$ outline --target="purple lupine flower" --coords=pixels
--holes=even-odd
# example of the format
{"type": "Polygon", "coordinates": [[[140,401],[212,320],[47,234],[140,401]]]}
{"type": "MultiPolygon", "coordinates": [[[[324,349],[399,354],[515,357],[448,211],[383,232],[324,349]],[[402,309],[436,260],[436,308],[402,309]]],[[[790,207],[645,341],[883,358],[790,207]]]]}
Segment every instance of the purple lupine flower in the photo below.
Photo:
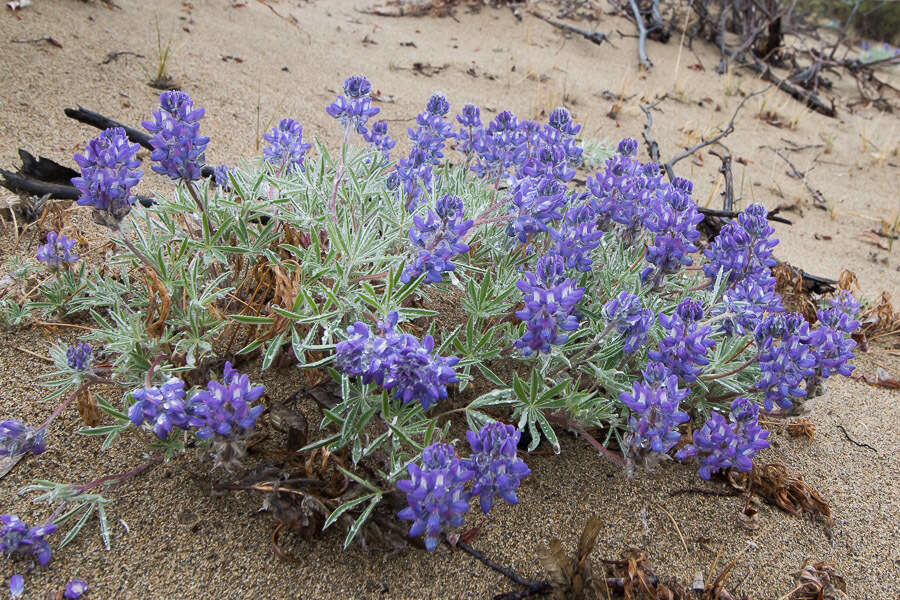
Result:
{"type": "Polygon", "coordinates": [[[442,150],[447,139],[453,136],[451,123],[444,118],[449,110],[449,103],[443,94],[435,92],[429,99],[426,105],[426,110],[416,116],[417,129],[408,129],[409,138],[413,144],[413,151],[417,150],[423,153],[425,162],[430,165],[439,165],[443,156],[442,150]]]}
{"type": "Polygon", "coordinates": [[[859,303],[849,291],[841,290],[836,297],[829,300],[830,308],[826,310],[818,310],[817,315],[818,319],[823,325],[843,332],[848,335],[853,333],[859,328],[860,324],[857,319],[860,307],[859,303]]]}
{"type": "Polygon", "coordinates": [[[391,311],[384,322],[378,322],[378,333],[373,333],[364,323],[358,322],[347,328],[349,338],[337,344],[335,364],[339,370],[349,375],[361,376],[363,383],[375,383],[386,390],[394,390],[394,397],[405,403],[418,400],[424,409],[448,396],[446,386],[458,381],[453,368],[459,360],[456,356],[443,357],[434,354],[434,338],[429,335],[420,341],[412,335],[394,331],[399,318],[397,311],[391,311]]]}
{"type": "Polygon", "coordinates": [[[46,243],[38,247],[36,254],[36,258],[48,267],[52,269],[57,269],[68,263],[73,263],[78,261],[80,257],[77,253],[73,252],[75,247],[76,241],[54,231],[49,231],[46,237],[46,243]]]}
{"type": "Polygon", "coordinates": [[[20,574],[14,574],[9,581],[9,588],[11,597],[15,598],[21,596],[24,591],[24,577],[20,574]]]}
{"type": "Polygon", "coordinates": [[[141,162],[134,158],[140,146],[136,144],[130,144],[124,129],[119,127],[104,130],[87,144],[84,155],[75,153],[74,159],[81,169],[81,177],[72,178],[71,182],[80,193],[77,203],[80,206],[90,206],[95,221],[112,229],[118,229],[123,218],[129,213],[134,202],[130,191],[139,182],[143,172],[137,169],[141,162]]]}
{"type": "Polygon", "coordinates": [[[568,200],[566,187],[556,179],[547,176],[539,178],[533,177],[527,177],[517,182],[511,196],[510,214],[514,216],[507,228],[507,234],[523,243],[527,242],[528,236],[549,231],[550,223],[562,219],[564,215],[563,211],[568,200]]]}
{"type": "Polygon", "coordinates": [[[477,150],[478,139],[482,132],[482,123],[480,119],[480,109],[473,104],[467,103],[462,108],[460,114],[455,118],[460,125],[460,129],[453,134],[457,141],[457,150],[465,155],[468,159],[472,157],[477,150]]]}
{"type": "Polygon", "coordinates": [[[755,387],[764,392],[764,406],[766,411],[771,411],[774,403],[786,410],[793,407],[789,397],[802,398],[807,397],[807,392],[801,385],[804,379],[815,375],[817,360],[808,343],[809,329],[807,322],[797,313],[769,315],[757,326],[755,333],[757,344],[760,351],[759,362],[761,378],[755,387]]]}
{"type": "Polygon", "coordinates": [[[473,225],[473,220],[465,220],[464,207],[462,202],[458,197],[447,194],[436,201],[435,210],[429,210],[425,220],[418,216],[413,217],[414,224],[409,233],[409,240],[421,249],[413,263],[405,266],[401,276],[401,282],[407,283],[425,273],[425,281],[435,283],[441,281],[442,273],[455,270],[455,265],[450,261],[455,256],[468,252],[469,248],[466,244],[460,241],[473,225]]]}
{"type": "Polygon", "coordinates": [[[729,284],[733,285],[746,277],[759,278],[768,276],[770,268],[776,264],[771,252],[779,240],[771,237],[774,233],[774,228],[769,224],[765,208],[759,204],[752,204],[739,214],[738,219],[727,223],[705,252],[708,262],[703,267],[703,272],[713,281],[721,270],[727,274],[729,284]]]}
{"type": "Polygon", "coordinates": [[[536,273],[523,272],[524,279],[517,282],[516,286],[522,291],[525,307],[515,313],[516,317],[526,323],[526,333],[513,343],[526,356],[536,351],[546,353],[551,352],[551,345],[562,345],[569,339],[565,332],[577,330],[579,319],[572,311],[584,294],[584,288],[578,287],[575,280],[564,276],[565,263],[561,256],[552,254],[539,258],[536,268],[536,273]]]}
{"type": "Polygon", "coordinates": [[[352,75],[345,80],[343,87],[345,93],[351,98],[356,99],[365,97],[369,95],[371,90],[371,84],[365,76],[359,75],[352,75]]]}
{"type": "Polygon", "coordinates": [[[694,432],[692,444],[686,446],[675,455],[677,459],[683,461],[693,458],[700,458],[699,476],[708,481],[714,473],[734,468],[741,472],[749,472],[752,468],[752,459],[759,450],[769,447],[768,432],[758,425],[759,408],[756,403],[740,396],[732,404],[729,423],[722,414],[714,412],[699,431],[694,432]]]}
{"type": "Polygon", "coordinates": [[[826,310],[817,310],[819,325],[805,340],[816,359],[815,374],[806,378],[806,389],[808,393],[816,395],[821,391],[821,380],[835,373],[850,376],[854,367],[848,363],[854,357],[853,350],[857,344],[850,336],[861,326],[857,318],[859,311],[859,304],[849,291],[842,290],[837,297],[830,300],[831,307],[826,310]]]}
{"type": "Polygon", "coordinates": [[[712,308],[711,315],[717,318],[722,330],[728,335],[744,336],[748,331],[752,333],[766,314],[779,313],[784,311],[781,297],[775,290],[776,283],[774,277],[765,276],[757,278],[748,277],[736,283],[726,291],[721,302],[712,308]]]}
{"type": "Polygon", "coordinates": [[[548,123],[551,128],[567,136],[574,136],[582,129],[581,125],[575,124],[569,111],[563,107],[558,107],[552,110],[548,118],[548,123]]]}
{"type": "Polygon", "coordinates": [[[347,329],[348,338],[337,344],[335,364],[338,370],[349,375],[361,377],[363,382],[367,384],[374,382],[380,386],[384,380],[384,375],[388,362],[392,357],[393,328],[397,321],[396,311],[392,311],[386,320],[378,323],[378,335],[374,334],[364,323],[358,321],[347,329]]]}
{"type": "Polygon", "coordinates": [[[629,243],[633,242],[640,232],[644,215],[650,203],[653,193],[662,183],[658,165],[651,163],[642,164],[633,157],[638,142],[626,138],[619,143],[617,154],[606,160],[603,170],[587,180],[587,185],[592,194],[595,211],[604,219],[621,225],[623,239],[629,243]]]}
{"type": "Polygon", "coordinates": [[[66,354],[68,368],[81,372],[86,372],[90,370],[92,361],[92,348],[88,343],[79,342],[67,349],[66,354]]]}
{"type": "Polygon", "coordinates": [[[540,178],[551,177],[563,183],[570,181],[575,176],[575,168],[581,165],[583,150],[574,139],[574,134],[581,130],[581,126],[574,123],[568,111],[561,107],[551,112],[548,124],[542,127],[533,121],[520,121],[517,128],[518,135],[514,140],[519,146],[518,151],[521,156],[517,162],[516,179],[528,177],[540,178]]]}
{"type": "Polygon", "coordinates": [[[202,108],[194,108],[193,101],[187,93],[180,91],[165,91],[160,96],[159,109],[152,112],[153,120],[142,122],[143,127],[155,136],[150,141],[153,148],[151,159],[159,164],[150,167],[158,174],[167,176],[175,180],[193,181],[201,178],[201,169],[205,161],[205,150],[210,138],[199,135],[200,121],[206,111],[202,108]]]}
{"type": "Polygon", "coordinates": [[[638,147],[638,141],[632,138],[623,138],[617,146],[616,152],[621,155],[628,157],[636,155],[638,147]]]}
{"type": "Polygon", "coordinates": [[[574,176],[576,172],[571,163],[572,158],[567,152],[566,146],[563,142],[557,141],[550,142],[538,141],[535,146],[530,150],[517,171],[517,178],[533,177],[531,178],[551,177],[563,183],[570,181],[574,176]]]}
{"type": "Polygon", "coordinates": [[[522,162],[527,155],[527,146],[523,143],[525,136],[519,126],[517,117],[511,111],[502,111],[484,128],[476,143],[476,149],[479,155],[478,159],[471,167],[472,171],[481,177],[487,177],[499,180],[509,168],[522,162]]]}
{"type": "Polygon", "coordinates": [[[516,456],[516,451],[521,432],[513,426],[497,422],[490,422],[482,426],[478,433],[467,431],[466,436],[473,454],[461,463],[465,468],[475,473],[475,480],[471,493],[473,497],[479,496],[481,509],[484,514],[490,512],[494,499],[499,497],[514,505],[518,503],[515,491],[520,486],[520,479],[530,475],[530,470],[524,462],[516,456]]]}
{"type": "Polygon", "coordinates": [[[44,429],[36,430],[17,420],[0,421],[0,457],[13,457],[30,452],[35,455],[41,454],[46,448],[44,437],[46,432],[44,429]]]}
{"type": "Polygon", "coordinates": [[[693,185],[685,180],[679,180],[678,187],[664,183],[654,190],[642,220],[643,226],[655,235],[653,243],[648,246],[645,259],[654,266],[649,267],[642,272],[641,277],[642,281],[652,281],[656,286],[664,275],[676,273],[684,266],[692,264],[690,254],[697,251],[696,243],[700,234],[697,226],[703,219],[686,190],[693,185]]]}
{"type": "Polygon", "coordinates": [[[190,418],[192,407],[186,400],[185,385],[183,381],[173,377],[159,387],[140,388],[133,391],[132,396],[134,401],[128,412],[129,419],[136,427],[140,427],[144,422],[150,425],[156,436],[163,441],[167,439],[173,427],[186,430],[191,427],[190,418]]]}
{"type": "Polygon", "coordinates": [[[266,162],[275,166],[278,173],[287,172],[300,172],[304,170],[303,163],[306,152],[311,148],[311,144],[302,142],[302,125],[294,119],[283,119],[267,134],[263,134],[263,139],[271,144],[263,150],[263,154],[266,162]]]}
{"type": "Polygon", "coordinates": [[[79,600],[87,590],[88,587],[85,581],[76,579],[69,582],[65,585],[64,597],[70,600],[79,600]]]}
{"type": "Polygon", "coordinates": [[[710,364],[705,353],[716,344],[711,338],[712,328],[707,325],[701,325],[697,322],[703,317],[704,313],[700,302],[689,299],[684,300],[676,307],[676,311],[670,316],[661,313],[657,316],[660,324],[668,331],[668,335],[660,340],[658,350],[648,350],[648,357],[663,364],[683,381],[689,383],[694,382],[701,371],[698,367],[710,364]]]}
{"type": "Polygon", "coordinates": [[[361,75],[354,75],[347,78],[344,83],[343,89],[349,100],[342,95],[338,95],[335,102],[326,107],[326,112],[335,119],[339,120],[347,133],[351,130],[355,130],[358,134],[363,135],[367,133],[366,124],[370,118],[379,113],[380,109],[373,106],[370,96],[371,85],[367,78],[361,75]]]}
{"type": "Polygon", "coordinates": [[[816,375],[821,378],[826,378],[836,373],[846,376],[850,376],[855,366],[848,364],[854,355],[852,351],[856,346],[856,342],[847,336],[842,331],[825,326],[821,326],[811,332],[806,341],[816,360],[816,375]]]}
{"type": "Polygon", "coordinates": [[[589,203],[568,208],[563,221],[559,229],[549,229],[550,235],[556,245],[551,250],[562,257],[565,261],[566,267],[584,272],[591,271],[593,264],[591,253],[600,243],[604,233],[597,228],[597,221],[595,212],[589,203]]]}
{"type": "Polygon", "coordinates": [[[264,386],[251,387],[248,375],[240,373],[232,367],[231,362],[226,362],[221,383],[214,380],[209,380],[206,390],[201,390],[192,397],[188,412],[190,427],[197,428],[196,435],[202,440],[211,439],[214,452],[214,467],[221,466],[230,471],[239,466],[240,460],[246,453],[246,437],[253,429],[264,407],[260,404],[252,406],[265,392],[264,386]]]}
{"type": "Polygon", "coordinates": [[[649,309],[642,307],[640,298],[622,290],[617,297],[607,302],[603,308],[603,315],[616,330],[625,337],[624,350],[625,354],[632,354],[646,343],[653,320],[653,312],[649,309]]]}
{"type": "Polygon", "coordinates": [[[390,156],[390,150],[396,145],[396,141],[391,138],[388,134],[388,126],[386,121],[381,120],[374,123],[366,134],[363,135],[364,140],[368,142],[373,150],[380,151],[383,155],[384,159],[384,163],[388,163],[390,156]]]}
{"type": "Polygon", "coordinates": [[[411,462],[407,468],[411,479],[398,481],[397,486],[399,490],[405,493],[409,506],[398,513],[399,518],[413,522],[409,532],[410,537],[417,537],[424,533],[426,549],[431,552],[436,548],[440,534],[463,525],[463,516],[468,510],[469,493],[465,489],[465,483],[476,474],[465,468],[450,444],[436,443],[424,448],[422,456],[422,468],[411,462]]]}
{"type": "Polygon", "coordinates": [[[426,411],[433,404],[447,397],[446,385],[458,382],[453,368],[459,360],[456,356],[444,357],[434,355],[434,338],[428,334],[421,342],[409,334],[401,334],[392,346],[393,356],[384,375],[383,389],[394,390],[394,396],[404,403],[418,400],[426,411]]]}
{"type": "Polygon", "coordinates": [[[628,422],[628,432],[624,438],[626,459],[631,467],[639,461],[650,467],[663,458],[677,443],[682,438],[676,427],[689,420],[689,415],[679,409],[680,402],[689,395],[690,389],[678,389],[678,379],[676,375],[669,372],[665,366],[658,363],[649,363],[643,373],[643,381],[633,381],[631,393],[621,392],[619,398],[631,411],[628,422]]]}
{"type": "Polygon", "coordinates": [[[213,179],[217,185],[225,190],[230,190],[231,184],[229,177],[229,168],[223,164],[215,167],[213,173],[213,179]]]}
{"type": "Polygon", "coordinates": [[[0,553],[8,557],[15,555],[33,555],[41,566],[45,566],[51,559],[51,549],[45,538],[57,530],[57,526],[51,523],[37,526],[29,527],[14,515],[0,515],[0,553]]]}
{"type": "Polygon", "coordinates": [[[254,428],[257,420],[264,407],[260,405],[252,406],[265,392],[264,386],[250,386],[249,377],[233,369],[230,362],[225,362],[222,383],[211,379],[207,385],[207,389],[199,392],[192,398],[191,405],[190,426],[199,428],[196,435],[203,440],[217,436],[225,438],[242,436],[254,428]]]}
{"type": "Polygon", "coordinates": [[[429,114],[435,116],[443,116],[447,115],[450,109],[450,104],[445,95],[441,92],[434,92],[430,97],[426,104],[426,109],[429,114]]]}
{"type": "Polygon", "coordinates": [[[414,147],[408,157],[399,161],[394,172],[396,176],[396,187],[389,176],[387,183],[389,189],[399,189],[402,193],[406,210],[411,211],[415,209],[421,200],[424,191],[431,193],[433,178],[432,165],[428,161],[426,153],[420,149],[414,147]]]}

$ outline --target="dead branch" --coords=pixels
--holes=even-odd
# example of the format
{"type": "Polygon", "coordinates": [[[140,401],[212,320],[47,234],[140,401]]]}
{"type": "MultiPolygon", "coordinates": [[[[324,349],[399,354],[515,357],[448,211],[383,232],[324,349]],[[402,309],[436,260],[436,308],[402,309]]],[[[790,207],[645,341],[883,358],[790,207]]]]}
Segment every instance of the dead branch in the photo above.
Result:
{"type": "Polygon", "coordinates": [[[698,151],[708,146],[716,143],[731,134],[734,130],[734,125],[736,117],[745,103],[751,98],[767,92],[772,87],[771,85],[750,94],[743,98],[736,108],[728,124],[725,129],[715,136],[707,140],[702,141],[673,158],[664,165],[668,177],[671,182],[674,178],[674,173],[673,169],[674,165],[698,151]]]}
{"type": "Polygon", "coordinates": [[[785,161],[792,171],[791,176],[801,180],[814,199],[817,205],[824,206],[828,203],[821,192],[811,186],[807,176],[808,172],[802,172],[782,153],[776,148],[765,145],[760,148],[766,148],[771,150],[778,156],[785,161]]]}
{"type": "Polygon", "coordinates": [[[732,157],[727,147],[720,143],[717,144],[724,149],[724,153],[720,153],[715,150],[710,150],[709,153],[720,159],[722,164],[719,171],[723,176],[725,183],[725,189],[722,193],[723,199],[723,211],[732,211],[733,207],[733,175],[731,165],[732,157]]]}
{"type": "Polygon", "coordinates": [[[668,98],[666,93],[652,104],[648,106],[640,105],[641,110],[645,115],[647,119],[642,135],[648,148],[648,153],[652,161],[659,163],[660,159],[660,154],[659,145],[652,136],[651,131],[653,120],[651,111],[668,98]]]}
{"type": "Polygon", "coordinates": [[[563,31],[580,35],[584,37],[593,43],[600,45],[605,41],[611,44],[608,37],[605,33],[597,31],[591,31],[552,20],[534,11],[530,11],[530,14],[563,31]]]}
{"type": "Polygon", "coordinates": [[[638,54],[640,65],[649,71],[652,67],[652,63],[647,56],[646,51],[647,28],[637,4],[636,0],[629,0],[637,27],[639,32],[638,54]]]}

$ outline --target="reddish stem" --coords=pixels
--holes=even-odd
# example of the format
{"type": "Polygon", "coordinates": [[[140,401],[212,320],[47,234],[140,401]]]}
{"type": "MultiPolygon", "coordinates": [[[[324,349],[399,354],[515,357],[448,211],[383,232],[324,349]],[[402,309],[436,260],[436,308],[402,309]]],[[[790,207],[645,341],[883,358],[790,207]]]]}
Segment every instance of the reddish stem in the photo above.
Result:
{"type": "Polygon", "coordinates": [[[561,415],[551,415],[550,418],[556,422],[572,428],[581,436],[603,456],[615,464],[622,467],[626,466],[625,458],[609,450],[601,443],[577,423],[561,415]]]}
{"type": "Polygon", "coordinates": [[[90,482],[85,484],[72,487],[80,493],[81,493],[113,481],[120,483],[128,479],[137,475],[151,467],[162,462],[163,456],[159,454],[142,463],[132,470],[122,473],[105,476],[96,480],[90,482]]]}

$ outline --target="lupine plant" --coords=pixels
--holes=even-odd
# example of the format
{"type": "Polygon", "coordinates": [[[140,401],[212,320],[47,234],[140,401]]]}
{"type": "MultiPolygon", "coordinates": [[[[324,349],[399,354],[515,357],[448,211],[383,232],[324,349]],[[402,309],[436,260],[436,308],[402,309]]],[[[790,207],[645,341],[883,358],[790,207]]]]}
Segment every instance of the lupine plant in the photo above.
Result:
{"type": "MultiPolygon", "coordinates": [[[[344,132],[344,143],[334,156],[319,141],[303,142],[301,124],[285,118],[265,138],[270,145],[261,158],[202,177],[208,139],[199,133],[204,111],[184,92],[165,92],[146,127],[153,135],[152,169],[173,179],[176,189],[145,208],[130,193],[141,177],[135,147],[120,128],[103,131],[76,159],[83,172],[74,181],[97,223],[116,233],[117,252],[111,262],[66,269],[75,257],[65,236],[49,236],[38,257],[59,273],[16,308],[28,313],[86,317],[92,326],[75,347],[54,347],[49,399],[64,399],[57,411],[98,382],[122,390],[115,398],[96,401],[108,422],[81,430],[109,447],[124,432],[144,437],[158,460],[173,460],[197,446],[211,468],[239,472],[255,460],[244,451],[271,400],[254,381],[258,371],[299,367],[313,383],[331,379],[340,393],[321,412],[320,433],[298,452],[340,455],[350,491],[330,507],[325,526],[349,520],[348,545],[392,494],[405,494],[407,507],[396,514],[433,551],[443,535],[461,527],[473,499],[487,513],[501,499],[512,505],[529,469],[520,456],[545,441],[559,453],[559,428],[573,430],[632,475],[672,458],[698,462],[701,478],[731,468],[746,471],[767,442],[758,420],[760,411],[784,411],[821,389],[829,375],[849,373],[859,304],[846,292],[821,309],[815,326],[784,310],[771,275],[774,232],[761,205],[748,205],[702,252],[691,182],[677,177],[668,182],[658,165],[638,160],[638,142],[626,137],[581,187],[573,176],[583,167],[580,128],[568,110],[558,107],[543,124],[503,111],[486,122],[478,107],[466,103],[454,116],[450,99],[435,92],[408,132],[410,152],[391,163],[394,141],[371,101],[371,82],[359,75],[346,79],[342,93],[326,110],[344,132]],[[463,413],[471,453],[458,456],[450,425],[463,413]]],[[[74,514],[98,514],[105,524],[105,497],[86,492],[100,485],[70,486],[41,481],[27,489],[74,514]]],[[[0,428],[3,453],[40,452],[54,432],[9,421],[0,428]]]]}

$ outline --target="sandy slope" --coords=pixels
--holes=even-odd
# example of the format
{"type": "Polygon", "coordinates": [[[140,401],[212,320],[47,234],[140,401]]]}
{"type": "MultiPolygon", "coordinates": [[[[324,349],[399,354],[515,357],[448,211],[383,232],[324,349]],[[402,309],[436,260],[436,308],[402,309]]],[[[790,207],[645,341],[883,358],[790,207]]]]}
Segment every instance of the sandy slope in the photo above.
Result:
{"type": "MultiPolygon", "coordinates": [[[[715,53],[699,44],[679,53],[678,40],[648,46],[656,69],[649,75],[637,71],[633,39],[612,35],[615,48],[562,37],[545,23],[528,16],[520,24],[507,10],[458,11],[456,19],[384,19],[358,13],[361,2],[269,2],[282,15],[296,17],[296,27],[259,3],[197,0],[190,4],[119,1],[120,9],[69,0],[38,0],[16,18],[8,10],[0,14],[0,165],[14,165],[18,146],[66,162],[95,132],[64,117],[62,109],[79,103],[134,125],[149,115],[158,93],[144,84],[155,65],[157,28],[176,43],[170,71],[208,112],[202,130],[211,137],[208,161],[230,163],[256,152],[257,137],[283,115],[301,120],[307,134],[336,144],[339,132],[323,109],[347,74],[363,71],[392,103],[379,104],[398,138],[431,91],[444,90],[455,107],[472,100],[491,110],[508,108],[533,119],[565,102],[591,138],[638,137],[645,120],[637,105],[667,91],[672,96],[655,115],[654,134],[667,158],[728,121],[741,96],[765,86],[747,75],[714,75],[715,53]],[[603,98],[606,90],[626,95],[615,121],[606,116],[615,101],[603,98]],[[63,45],[10,43],[50,34],[63,45]],[[445,68],[430,78],[413,69],[416,62],[445,68]],[[143,53],[103,64],[108,52],[143,53]]],[[[788,574],[808,559],[836,561],[849,580],[853,598],[889,599],[900,591],[898,450],[898,395],[842,379],[810,406],[819,433],[814,443],[773,434],[778,446],[762,456],[800,471],[831,501],[837,524],[830,542],[820,526],[764,507],[759,532],[747,533],[737,522],[740,500],[668,495],[669,491],[698,483],[688,467],[668,466],[651,476],[629,481],[575,440],[566,440],[562,457],[532,457],[533,475],[523,487],[520,506],[474,522],[484,526],[473,544],[527,574],[539,574],[534,549],[552,535],[571,542],[588,514],[604,517],[599,554],[610,558],[626,545],[645,546],[661,574],[688,581],[709,566],[720,543],[727,559],[751,542],[732,579],[755,597],[775,597],[791,588],[788,574]],[[837,424],[878,451],[850,445],[837,424]],[[684,549],[660,503],[678,522],[689,550],[684,549]]],[[[114,507],[116,536],[112,552],[104,553],[93,529],[55,556],[52,566],[29,579],[30,591],[50,589],[77,575],[91,582],[93,598],[234,598],[261,595],[280,598],[476,598],[510,588],[510,584],[467,557],[443,551],[427,556],[409,550],[386,559],[356,550],[340,553],[337,534],[292,546],[299,564],[280,562],[271,553],[269,521],[249,498],[210,499],[201,495],[190,473],[201,468],[189,459],[157,469],[120,490],[114,507]]],[[[745,163],[734,166],[739,201],[761,201],[769,208],[799,200],[804,209],[793,227],[779,227],[778,256],[814,273],[831,276],[851,267],[869,294],[885,289],[900,297],[900,258],[860,240],[860,234],[899,211],[898,196],[898,119],[861,108],[851,115],[840,103],[838,120],[810,113],[776,90],[748,102],[727,145],[745,163]],[[834,149],[813,148],[788,155],[827,198],[829,211],[812,208],[804,184],[787,176],[784,163],[763,145],[785,147],[785,139],[798,145],[830,143],[834,149]],[[795,129],[779,129],[756,118],[762,107],[799,122],[795,129]]],[[[50,451],[38,461],[25,461],[3,480],[0,505],[24,518],[45,518],[46,509],[14,496],[15,490],[37,477],[79,482],[127,468],[140,459],[140,445],[127,439],[105,455],[74,433],[76,414],[56,421],[50,451]]],[[[16,347],[42,351],[49,339],[36,330],[0,336],[0,414],[38,422],[53,409],[36,403],[41,393],[32,376],[47,366],[16,347]]],[[[676,170],[695,181],[695,198],[717,207],[718,160],[705,154],[702,163],[684,160],[676,170]]],[[[285,399],[297,386],[293,372],[271,374],[266,382],[274,399],[285,399]]],[[[898,374],[900,363],[883,353],[862,358],[860,371],[871,372],[878,364],[898,374]]],[[[603,17],[596,27],[607,32],[632,30],[624,19],[603,17]]],[[[167,189],[165,182],[147,176],[144,191],[167,189]]],[[[0,242],[0,257],[14,251],[8,237],[0,242]]],[[[837,81],[838,89],[850,98],[850,83],[837,81]]],[[[12,575],[7,562],[0,576],[12,575]]]]}

